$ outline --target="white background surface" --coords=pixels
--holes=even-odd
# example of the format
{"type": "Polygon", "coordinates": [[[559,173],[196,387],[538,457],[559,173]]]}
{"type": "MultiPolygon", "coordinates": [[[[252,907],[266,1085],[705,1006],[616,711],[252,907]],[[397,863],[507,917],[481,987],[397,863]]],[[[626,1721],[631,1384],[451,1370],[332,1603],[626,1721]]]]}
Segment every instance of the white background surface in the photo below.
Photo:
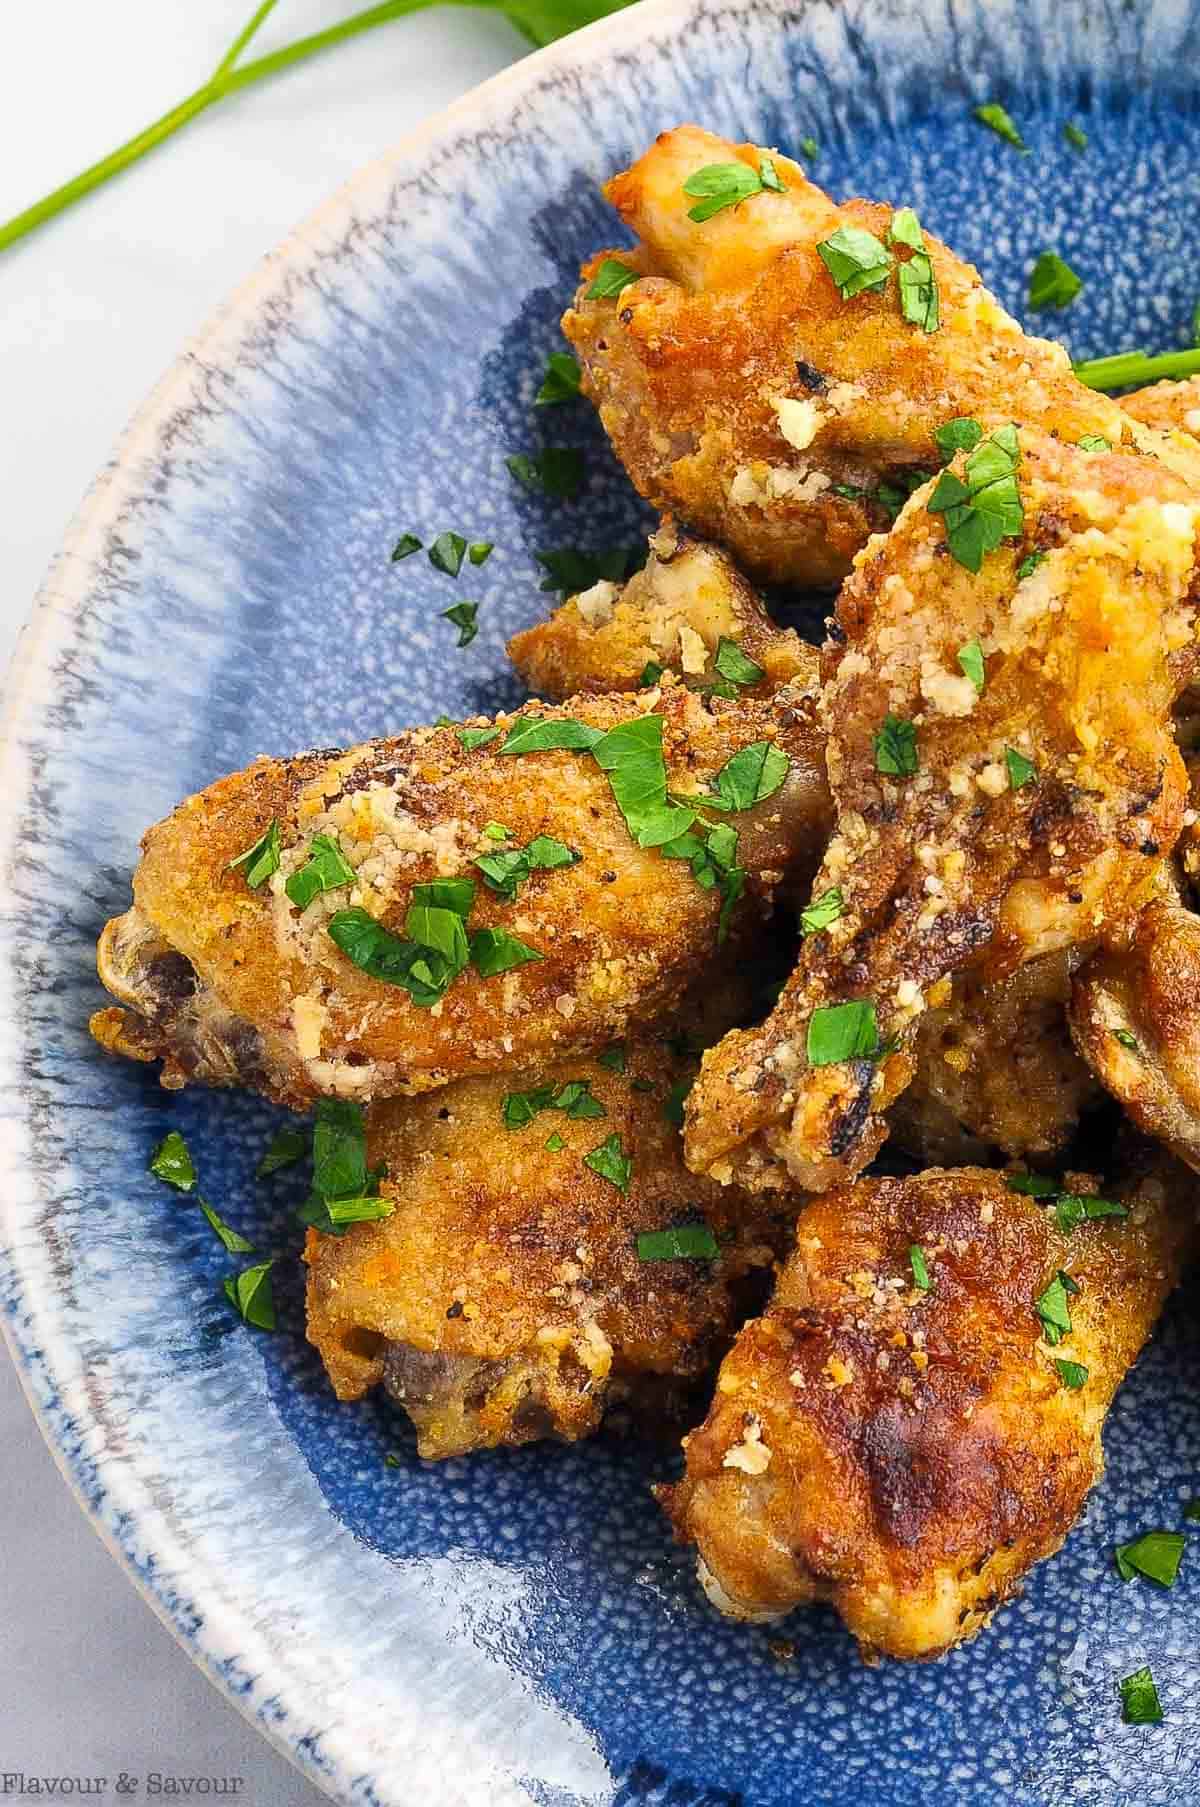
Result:
{"type": "MultiPolygon", "coordinates": [[[[525,51],[524,42],[499,17],[444,7],[384,25],[210,111],[144,161],[0,257],[0,667],[5,664],[69,518],[132,413],[188,337],[265,252],[342,181],[420,121],[525,51]]],[[[57,1474],[0,1347],[0,1772],[140,1777],[143,1785],[127,1802],[142,1802],[148,1772],[242,1776],[245,1807],[314,1807],[323,1798],[259,1737],[195,1669],[102,1548],[57,1474]]],[[[0,7],[0,220],[6,219],[158,117],[205,79],[253,10],[253,0],[44,0],[0,7]]],[[[255,47],[264,52],[357,10],[366,0],[281,0],[255,47]]]]}

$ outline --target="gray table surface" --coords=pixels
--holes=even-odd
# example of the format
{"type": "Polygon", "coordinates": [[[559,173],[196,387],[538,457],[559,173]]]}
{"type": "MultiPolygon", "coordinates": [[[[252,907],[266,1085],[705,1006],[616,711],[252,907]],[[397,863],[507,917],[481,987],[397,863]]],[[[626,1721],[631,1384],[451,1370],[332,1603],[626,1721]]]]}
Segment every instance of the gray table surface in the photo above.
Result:
{"type": "MultiPolygon", "coordinates": [[[[447,8],[391,23],[203,116],[159,153],[0,258],[0,349],[5,415],[0,441],[0,662],[8,660],[35,593],[77,503],[131,414],[187,338],[264,253],[341,182],[413,126],[522,53],[523,42],[496,16],[447,8]]],[[[143,1799],[148,1773],[242,1777],[238,1799],[252,1807],[312,1807],[323,1798],[205,1681],[118,1569],[84,1519],[42,1441],[11,1366],[0,1350],[0,1519],[6,1531],[0,1582],[0,1788],[6,1775],[138,1776],[143,1799]]],[[[42,5],[5,8],[0,81],[0,220],[5,219],[154,119],[204,79],[254,8],[249,0],[47,0],[42,5]]],[[[351,13],[363,0],[281,0],[260,41],[264,51],[351,13]]]]}

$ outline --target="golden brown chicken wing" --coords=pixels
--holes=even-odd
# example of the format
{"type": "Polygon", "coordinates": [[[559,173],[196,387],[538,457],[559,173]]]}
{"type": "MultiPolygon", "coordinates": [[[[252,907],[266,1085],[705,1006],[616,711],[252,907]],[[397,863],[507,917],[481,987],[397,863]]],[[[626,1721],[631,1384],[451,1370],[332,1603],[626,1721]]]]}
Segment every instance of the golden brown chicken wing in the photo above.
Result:
{"type": "Polygon", "coordinates": [[[1121,409],[1138,421],[1160,432],[1170,434],[1186,434],[1193,443],[1186,449],[1195,450],[1195,441],[1200,441],[1200,377],[1192,377],[1177,381],[1161,381],[1120,398],[1121,409]]]}
{"type": "MultiPolygon", "coordinates": [[[[651,538],[648,562],[622,586],[604,580],[560,605],[548,619],[516,634],[507,647],[514,666],[531,689],[555,701],[586,692],[634,691],[655,680],[656,671],[670,670],[697,687],[707,687],[722,676],[715,663],[718,656],[741,655],[728,669],[739,671],[739,688],[751,694],[765,694],[787,684],[797,693],[816,690],[819,679],[819,651],[771,620],[758,595],[719,548],[683,536],[669,521],[651,538]]],[[[814,762],[825,776],[821,749],[814,744],[814,762]]]]}
{"type": "Polygon", "coordinates": [[[686,1439],[686,1477],[661,1493],[679,1537],[698,1546],[701,1578],[714,1605],[740,1618],[773,1618],[801,1605],[828,1600],[857,1639],[864,1657],[934,1658],[982,1628],[1032,1564],[1058,1549],[1102,1469],[1101,1425],[1112,1396],[1135,1358],[1195,1238],[1195,1181],[1163,1156],[1147,1175],[1143,1148],[1137,1178],[1116,1190],[1129,1215],[1058,1227],[1089,1207],[1026,1197],[1008,1189],[1001,1174],[973,1169],[863,1182],[812,1203],[798,1221],[796,1246],[765,1316],[745,1327],[722,1367],[708,1421],[686,1439]]]}
{"type": "Polygon", "coordinates": [[[926,234],[919,254],[889,208],[858,200],[839,207],[785,157],[685,126],[661,135],[638,163],[609,182],[605,193],[640,243],[593,258],[562,326],[583,361],[586,388],[634,484],[656,505],[726,546],[751,576],[818,585],[840,580],[870,532],[885,527],[909,488],[944,461],[933,432],[957,416],[971,416],[986,426],[1039,424],[1073,442],[1089,434],[1132,444],[1137,431],[1116,403],[1076,382],[1063,346],[1027,336],[982,285],[975,271],[926,234]],[[685,187],[702,169],[738,167],[753,191],[765,159],[772,183],[708,217],[685,187]],[[937,293],[936,331],[905,316],[899,284],[912,284],[914,257],[928,258],[937,293]],[[834,267],[849,291],[846,299],[818,247],[848,232],[851,258],[834,267]],[[881,256],[875,286],[851,291],[873,273],[862,261],[862,234],[871,234],[881,256]],[[613,262],[638,278],[621,287],[613,262]]]}
{"type": "Polygon", "coordinates": [[[795,1210],[758,1204],[689,1175],[682,1161],[677,1102],[697,1063],[667,1041],[646,1035],[602,1060],[583,1056],[508,1074],[462,1080],[434,1095],[373,1105],[368,1112],[368,1161],[388,1165],[381,1192],[395,1207],[390,1218],[352,1226],[343,1237],[309,1232],[308,1330],[340,1399],[355,1399],[380,1381],[414,1420],[423,1457],[441,1457],[551,1436],[572,1440],[592,1434],[609,1408],[626,1403],[661,1413],[682,1402],[722,1352],[742,1316],[764,1298],[772,1260],[786,1246],[795,1210]]]}
{"type": "Polygon", "coordinates": [[[971,965],[990,983],[1038,955],[1099,940],[1108,925],[1150,895],[1159,862],[1180,832],[1186,774],[1170,733],[1173,650],[1195,644],[1194,538],[1199,510],[1181,481],[1154,459],[1073,448],[1031,432],[1008,430],[985,441],[936,486],[915,493],[891,533],[867,546],[840,597],[822,706],[838,825],[813,888],[816,899],[834,900],[822,933],[812,934],[773,1014],[761,1028],[731,1035],[709,1054],[688,1105],[687,1158],[694,1169],[753,1186],[769,1182],[781,1162],[798,1184],[819,1191],[862,1169],[887,1133],[883,1114],[912,1077],[911,1032],[938,981],[971,965]],[[981,528],[983,477],[1001,486],[1007,537],[989,550],[962,535],[981,528]],[[931,510],[950,483],[950,512],[931,510]]]}
{"type": "Polygon", "coordinates": [[[764,915],[794,856],[811,861],[811,722],[781,693],[769,701],[704,699],[669,680],[643,697],[580,698],[567,710],[528,709],[471,727],[420,729],[341,753],[259,762],[190,799],[145,836],[131,911],[107,925],[99,947],[100,976],[127,1011],[98,1013],[96,1037],[115,1051],[164,1060],[164,1082],[244,1083],[296,1107],[325,1092],[364,1098],[420,1092],[468,1073],[494,1071],[597,1046],[666,1010],[711,957],[723,924],[764,915]],[[666,788],[712,802],[712,814],[669,801],[666,788]]]}

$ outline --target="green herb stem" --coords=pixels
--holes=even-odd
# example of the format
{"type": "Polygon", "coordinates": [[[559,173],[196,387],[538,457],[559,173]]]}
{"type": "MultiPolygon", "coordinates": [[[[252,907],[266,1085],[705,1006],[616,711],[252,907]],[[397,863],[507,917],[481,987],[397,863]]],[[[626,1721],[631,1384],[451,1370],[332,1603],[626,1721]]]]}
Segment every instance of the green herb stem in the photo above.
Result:
{"type": "Polygon", "coordinates": [[[1183,378],[1200,372],[1200,346],[1151,356],[1139,350],[1085,361],[1074,365],[1073,373],[1080,382],[1091,389],[1104,391],[1133,386],[1141,387],[1157,380],[1183,378]]]}

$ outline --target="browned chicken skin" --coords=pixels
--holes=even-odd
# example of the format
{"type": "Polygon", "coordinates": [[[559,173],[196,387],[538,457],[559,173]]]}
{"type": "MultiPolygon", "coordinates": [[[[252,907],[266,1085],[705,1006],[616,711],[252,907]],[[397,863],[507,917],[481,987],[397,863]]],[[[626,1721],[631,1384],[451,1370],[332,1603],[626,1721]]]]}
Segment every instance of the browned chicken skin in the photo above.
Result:
{"type": "MultiPolygon", "coordinates": [[[[895,269],[882,289],[843,300],[816,248],[839,228],[852,225],[887,240],[892,210],[859,199],[838,207],[788,158],[771,153],[783,193],[766,190],[697,223],[684,182],[704,166],[740,162],[757,171],[764,151],[684,125],[662,135],[633,167],[612,179],[604,192],[640,242],[635,250],[610,252],[641,278],[612,299],[587,298],[602,257],[591,259],[562,327],[584,363],[585,385],[620,458],[643,496],[720,543],[755,577],[801,584],[832,584],[845,575],[869,533],[886,527],[890,516],[878,492],[941,463],[933,432],[955,416],[972,416],[988,429],[1009,421],[1051,429],[1071,442],[1091,433],[1131,446],[1139,434],[1116,403],[1076,382],[1063,346],[1027,336],[982,285],[975,271],[925,234],[940,294],[941,327],[931,334],[901,317],[895,269]]],[[[893,246],[897,265],[910,254],[893,246]]]]}
{"type": "Polygon", "coordinates": [[[976,575],[949,556],[942,515],[927,511],[928,490],[914,494],[891,533],[868,544],[840,596],[822,705],[838,824],[813,891],[839,889],[843,911],[824,934],[811,936],[771,1018],[761,1028],[730,1036],[709,1054],[688,1104],[687,1151],[692,1168],[752,1186],[771,1182],[779,1165],[810,1190],[822,1190],[862,1169],[887,1133],[883,1113],[912,1077],[911,1032],[937,982],[972,964],[991,982],[1041,953],[1094,942],[1152,891],[1154,873],[1179,834],[1185,801],[1183,766],[1170,734],[1174,651],[1196,643],[1192,586],[1197,509],[1182,481],[1153,458],[1081,450],[1023,431],[1017,477],[1023,511],[1022,538],[988,553],[976,575]],[[812,1065],[805,1049],[815,1013],[854,1001],[873,1007],[880,1053],[812,1065]],[[878,738],[888,718],[913,723],[915,769],[906,774],[879,769],[878,738]],[[986,668],[983,695],[959,668],[958,653],[978,641],[986,668]],[[1033,547],[1045,554],[1033,569],[1020,570],[1033,547]]]}
{"type": "Polygon", "coordinates": [[[813,1202],[799,1217],[796,1245],[766,1315],[745,1327],[722,1367],[708,1420],[685,1440],[686,1476],[661,1494],[680,1539],[697,1544],[702,1579],[714,1604],[740,1618],[771,1618],[821,1600],[835,1606],[867,1657],[932,1658],[979,1631],[1031,1566],[1059,1548],[1102,1470],[1101,1425],[1114,1393],[1135,1358],[1195,1239],[1195,1183],[1185,1170],[1140,1148],[1135,1178],[1115,1190],[1130,1208],[1128,1220],[1086,1221],[1065,1235],[1056,1225],[1055,1206],[1009,1191],[1001,1174],[975,1169],[927,1172],[910,1180],[868,1180],[813,1202]],[[1072,1330],[1050,1347],[1034,1305],[1061,1270],[1079,1290],[1065,1295],[1072,1330]],[[927,1267],[929,1290],[914,1284],[914,1247],[927,1267]],[[1081,1377],[1057,1361],[1083,1365],[1081,1377]]]}
{"type": "Polygon", "coordinates": [[[586,1056],[509,1074],[466,1079],[433,1095],[373,1105],[367,1113],[369,1162],[388,1164],[381,1191],[396,1207],[382,1222],[353,1225],[342,1238],[310,1231],[308,1247],[308,1330],[340,1399],[354,1399],[381,1381],[414,1420],[423,1457],[442,1457],[550,1436],[573,1440],[594,1433],[606,1410],[626,1402],[660,1416],[683,1403],[720,1354],[744,1315],[765,1297],[772,1261],[789,1245],[794,1208],[771,1208],[690,1175],[683,1164],[679,1130],[666,1112],[674,1088],[695,1073],[696,1059],[675,1052],[664,1031],[629,1043],[620,1072],[586,1056]],[[707,1220],[720,1239],[718,1259],[639,1259],[638,1235],[707,1220]],[[519,1128],[505,1127],[505,1097],[538,1092],[557,1096],[579,1079],[589,1086],[588,1117],[546,1107],[519,1128]],[[626,1191],[588,1168],[583,1158],[613,1135],[632,1164],[626,1191]]]}

